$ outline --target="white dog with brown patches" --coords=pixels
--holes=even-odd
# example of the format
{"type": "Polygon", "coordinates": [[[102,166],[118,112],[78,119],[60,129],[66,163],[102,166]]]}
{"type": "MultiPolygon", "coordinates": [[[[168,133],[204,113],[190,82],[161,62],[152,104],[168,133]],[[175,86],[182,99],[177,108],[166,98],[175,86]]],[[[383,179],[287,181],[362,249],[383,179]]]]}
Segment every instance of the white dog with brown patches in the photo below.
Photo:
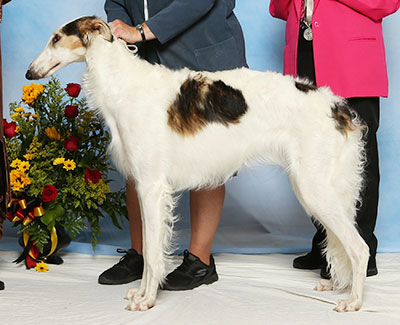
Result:
{"type": "Polygon", "coordinates": [[[152,65],[128,51],[123,41],[114,39],[107,24],[95,17],[83,17],[63,25],[55,32],[42,52],[31,64],[26,75],[28,79],[45,78],[72,62],[85,61],[88,67],[82,84],[91,107],[98,110],[103,116],[112,133],[111,151],[113,160],[122,173],[135,181],[142,213],[143,233],[144,273],[140,288],[129,290],[127,298],[131,301],[126,309],[145,310],[154,306],[158,288],[166,274],[165,263],[169,253],[172,234],[174,200],[173,193],[182,190],[217,186],[224,183],[236,172],[247,166],[258,164],[276,164],[286,170],[294,191],[305,210],[325,227],[327,235],[326,253],[332,280],[322,280],[315,288],[320,291],[351,287],[350,298],[338,302],[335,311],[356,311],[361,307],[368,257],[368,247],[360,236],[354,224],[363,179],[362,175],[364,162],[363,139],[365,128],[350,111],[343,100],[333,95],[328,88],[317,88],[304,81],[272,72],[258,72],[243,68],[213,73],[185,70],[173,71],[159,65],[152,65]]]}

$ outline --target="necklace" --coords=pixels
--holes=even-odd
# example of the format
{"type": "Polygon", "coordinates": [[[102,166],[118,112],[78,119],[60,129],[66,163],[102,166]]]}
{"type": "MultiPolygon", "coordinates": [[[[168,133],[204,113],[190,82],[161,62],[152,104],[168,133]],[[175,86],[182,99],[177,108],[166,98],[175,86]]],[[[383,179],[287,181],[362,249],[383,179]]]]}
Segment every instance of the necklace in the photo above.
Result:
{"type": "Polygon", "coordinates": [[[313,35],[311,25],[304,21],[305,28],[303,32],[303,36],[305,40],[310,41],[314,40],[313,39],[313,35]]]}
{"type": "Polygon", "coordinates": [[[311,24],[313,10],[314,2],[313,0],[303,0],[303,3],[301,17],[301,25],[304,30],[303,33],[304,40],[311,41],[313,40],[313,36],[311,24]]]}

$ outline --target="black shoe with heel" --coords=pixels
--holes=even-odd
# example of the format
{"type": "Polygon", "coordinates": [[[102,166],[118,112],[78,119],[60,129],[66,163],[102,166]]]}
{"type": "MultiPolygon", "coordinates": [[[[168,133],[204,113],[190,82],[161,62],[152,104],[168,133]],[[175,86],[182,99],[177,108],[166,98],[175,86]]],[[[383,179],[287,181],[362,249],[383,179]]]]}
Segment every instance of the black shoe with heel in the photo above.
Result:
{"type": "Polygon", "coordinates": [[[325,263],[325,259],[322,257],[320,253],[312,251],[312,252],[307,254],[303,256],[298,257],[293,260],[293,267],[299,269],[308,269],[310,270],[319,269],[323,267],[325,263]]]}
{"type": "MultiPolygon", "coordinates": [[[[366,275],[367,277],[374,276],[378,274],[378,271],[376,265],[376,259],[371,257],[370,256],[368,263],[368,265],[366,275]]],[[[320,276],[324,279],[328,279],[328,281],[331,277],[331,276],[328,270],[326,263],[325,264],[321,269],[320,276]]]]}

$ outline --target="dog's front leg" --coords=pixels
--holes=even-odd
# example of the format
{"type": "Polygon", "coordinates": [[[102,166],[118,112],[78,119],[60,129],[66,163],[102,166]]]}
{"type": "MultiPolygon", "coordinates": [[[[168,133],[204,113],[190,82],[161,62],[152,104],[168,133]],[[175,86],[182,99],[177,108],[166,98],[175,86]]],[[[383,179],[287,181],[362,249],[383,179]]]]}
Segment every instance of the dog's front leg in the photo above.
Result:
{"type": "Polygon", "coordinates": [[[143,244],[144,270],[142,281],[139,289],[134,291],[129,290],[128,296],[132,301],[127,307],[128,310],[146,310],[154,306],[159,285],[165,277],[165,252],[167,249],[170,233],[169,225],[172,217],[167,203],[172,201],[166,183],[159,183],[149,182],[149,183],[137,185],[137,191],[140,203],[142,220],[143,244]]]}

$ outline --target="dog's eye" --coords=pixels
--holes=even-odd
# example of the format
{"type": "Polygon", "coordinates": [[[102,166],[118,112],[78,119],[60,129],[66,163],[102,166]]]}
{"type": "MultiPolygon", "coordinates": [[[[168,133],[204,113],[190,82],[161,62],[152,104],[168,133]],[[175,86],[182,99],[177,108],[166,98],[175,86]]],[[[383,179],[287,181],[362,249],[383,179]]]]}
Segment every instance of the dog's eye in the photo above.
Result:
{"type": "Polygon", "coordinates": [[[57,42],[60,40],[60,36],[59,35],[55,35],[52,40],[52,44],[58,43],[57,42]]]}

